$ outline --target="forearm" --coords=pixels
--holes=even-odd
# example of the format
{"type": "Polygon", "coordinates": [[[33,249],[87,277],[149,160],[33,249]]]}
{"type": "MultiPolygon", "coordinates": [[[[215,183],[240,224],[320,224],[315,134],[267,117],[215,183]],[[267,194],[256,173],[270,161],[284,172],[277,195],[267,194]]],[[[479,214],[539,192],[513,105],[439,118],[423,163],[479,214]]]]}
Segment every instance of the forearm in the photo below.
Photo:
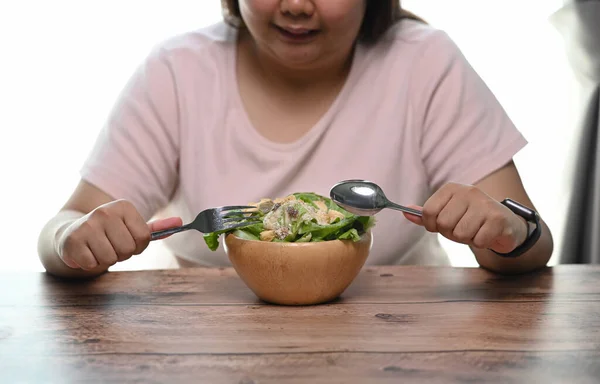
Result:
{"type": "Polygon", "coordinates": [[[64,230],[80,218],[84,216],[82,212],[64,210],[60,212],[45,225],[40,234],[38,240],[38,255],[41,262],[45,269],[48,273],[59,277],[70,278],[88,278],[98,276],[106,271],[106,267],[99,267],[93,270],[85,271],[81,269],[74,269],[66,265],[59,256],[58,249],[58,242],[64,230]]]}
{"type": "Polygon", "coordinates": [[[483,249],[471,248],[475,255],[477,261],[481,267],[500,274],[514,274],[525,273],[542,268],[547,265],[553,251],[553,241],[551,233],[549,229],[543,220],[539,220],[542,227],[542,234],[534,246],[525,253],[516,258],[508,258],[502,257],[495,253],[487,249],[483,249]]]}

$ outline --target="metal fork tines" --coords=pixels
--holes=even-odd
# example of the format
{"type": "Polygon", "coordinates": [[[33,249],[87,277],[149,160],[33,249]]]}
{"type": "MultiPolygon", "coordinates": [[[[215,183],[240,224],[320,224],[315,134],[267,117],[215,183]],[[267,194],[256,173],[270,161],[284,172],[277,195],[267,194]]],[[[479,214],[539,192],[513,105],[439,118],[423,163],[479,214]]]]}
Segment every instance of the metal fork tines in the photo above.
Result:
{"type": "Polygon", "coordinates": [[[203,233],[209,233],[235,229],[246,226],[261,223],[260,219],[257,215],[258,211],[257,207],[253,206],[225,206],[207,209],[199,213],[191,223],[181,226],[151,233],[151,239],[154,240],[176,233],[192,229],[196,230],[203,233]]]}
{"type": "Polygon", "coordinates": [[[221,229],[214,230],[209,232],[214,232],[220,230],[233,229],[242,226],[258,223],[260,222],[257,215],[258,211],[254,206],[226,206],[224,207],[220,207],[214,208],[213,215],[213,222],[221,229]]]}

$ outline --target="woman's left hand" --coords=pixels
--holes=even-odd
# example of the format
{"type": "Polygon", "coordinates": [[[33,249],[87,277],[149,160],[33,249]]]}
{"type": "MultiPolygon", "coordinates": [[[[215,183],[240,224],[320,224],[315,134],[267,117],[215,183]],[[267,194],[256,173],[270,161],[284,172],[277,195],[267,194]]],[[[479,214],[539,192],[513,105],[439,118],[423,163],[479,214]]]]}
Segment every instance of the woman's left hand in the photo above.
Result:
{"type": "Polygon", "coordinates": [[[504,205],[490,197],[478,188],[473,186],[454,183],[448,183],[435,192],[425,203],[423,208],[423,216],[419,217],[405,213],[405,217],[415,224],[422,225],[430,232],[438,232],[450,240],[481,249],[490,249],[499,253],[509,253],[525,241],[528,235],[528,227],[526,221],[514,213],[504,205]]]}

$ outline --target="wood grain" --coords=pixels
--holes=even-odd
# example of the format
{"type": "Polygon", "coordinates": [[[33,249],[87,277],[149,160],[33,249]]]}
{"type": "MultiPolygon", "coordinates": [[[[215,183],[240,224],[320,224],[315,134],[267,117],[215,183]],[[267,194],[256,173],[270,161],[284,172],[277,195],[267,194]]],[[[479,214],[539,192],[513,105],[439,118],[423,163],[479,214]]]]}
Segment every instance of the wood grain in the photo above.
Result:
{"type": "Polygon", "coordinates": [[[268,355],[118,355],[39,357],[20,361],[1,374],[20,382],[54,382],[117,383],[132,382],[155,383],[228,383],[243,384],[288,383],[394,383],[402,382],[447,383],[574,383],[597,384],[600,374],[599,351],[547,353],[497,352],[479,351],[417,354],[311,353],[295,353],[268,355]]]}
{"type": "MultiPolygon", "coordinates": [[[[433,303],[451,301],[561,301],[600,301],[600,267],[570,265],[546,269],[536,273],[518,276],[501,276],[476,268],[396,267],[365,268],[336,304],[362,303],[433,303]]],[[[11,287],[0,293],[0,307],[9,305],[30,306],[69,306],[164,305],[232,305],[262,304],[242,282],[232,269],[212,269],[191,268],[178,270],[108,273],[91,282],[75,282],[61,281],[44,274],[0,274],[0,287],[11,287]]]]}
{"type": "Polygon", "coordinates": [[[256,299],[231,269],[197,269],[109,273],[89,282],[62,281],[44,274],[20,274],[0,275],[0,382],[173,382],[178,381],[244,383],[289,382],[396,382],[400,379],[418,382],[559,382],[580,383],[600,382],[600,266],[561,266],[522,276],[498,276],[480,269],[460,268],[406,267],[366,268],[341,298],[327,305],[300,307],[269,306],[256,299]]]}

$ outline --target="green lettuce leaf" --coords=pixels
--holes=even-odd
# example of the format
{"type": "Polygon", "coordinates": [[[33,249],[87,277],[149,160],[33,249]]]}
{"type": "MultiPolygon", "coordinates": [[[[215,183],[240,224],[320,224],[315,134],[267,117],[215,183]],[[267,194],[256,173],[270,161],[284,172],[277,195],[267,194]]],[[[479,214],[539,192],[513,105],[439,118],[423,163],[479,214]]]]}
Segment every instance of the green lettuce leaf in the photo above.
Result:
{"type": "Polygon", "coordinates": [[[216,251],[219,246],[219,237],[223,234],[227,234],[232,233],[236,236],[243,239],[252,240],[260,240],[260,232],[262,232],[263,228],[262,224],[254,224],[245,227],[241,227],[233,230],[226,230],[209,233],[203,235],[204,240],[208,247],[212,251],[216,251]]]}
{"type": "Polygon", "coordinates": [[[360,240],[360,236],[356,228],[353,228],[348,230],[340,235],[339,235],[338,239],[343,240],[349,240],[358,241],[360,240]]]}
{"type": "Polygon", "coordinates": [[[219,239],[220,233],[218,232],[214,232],[212,233],[208,233],[203,235],[206,244],[211,251],[215,251],[218,249],[219,245],[219,239]]]}
{"type": "Polygon", "coordinates": [[[238,229],[233,232],[233,235],[241,239],[248,240],[256,240],[256,241],[260,239],[259,234],[258,236],[253,233],[254,232],[249,231],[246,229],[238,229]]]}

